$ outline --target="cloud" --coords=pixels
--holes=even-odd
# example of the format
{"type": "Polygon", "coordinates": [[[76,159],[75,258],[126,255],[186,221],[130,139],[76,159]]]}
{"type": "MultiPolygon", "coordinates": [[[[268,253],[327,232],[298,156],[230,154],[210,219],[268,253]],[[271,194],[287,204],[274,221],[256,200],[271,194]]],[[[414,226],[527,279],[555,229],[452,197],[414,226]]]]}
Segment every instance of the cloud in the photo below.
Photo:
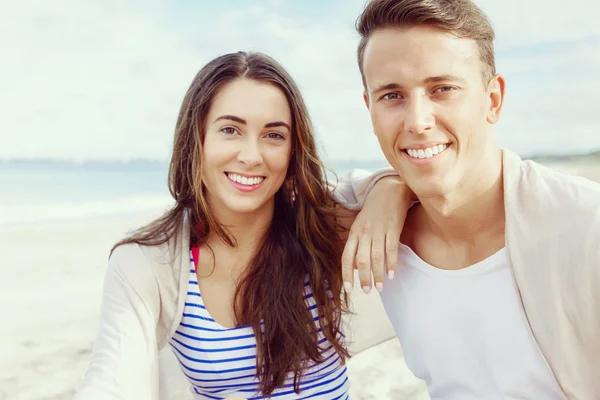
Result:
{"type": "Polygon", "coordinates": [[[501,143],[522,153],[530,154],[544,152],[583,152],[600,148],[600,138],[597,133],[600,127],[600,117],[598,113],[597,96],[600,91],[600,81],[596,73],[600,70],[600,36],[597,38],[571,41],[545,46],[530,46],[530,51],[519,51],[517,55],[505,57],[501,59],[499,68],[507,78],[508,85],[506,102],[502,121],[499,125],[497,131],[501,143]]]}
{"type": "Polygon", "coordinates": [[[513,47],[556,43],[600,36],[600,26],[597,21],[597,16],[600,11],[600,4],[593,0],[570,0],[566,3],[555,3],[545,0],[501,0],[474,0],[489,17],[494,27],[499,44],[498,50],[513,47]]]}
{"type": "MultiPolygon", "coordinates": [[[[305,95],[321,144],[329,159],[382,159],[381,152],[373,135],[368,115],[361,98],[362,88],[355,57],[358,38],[352,26],[363,5],[363,0],[297,3],[274,0],[262,2],[180,3],[163,0],[102,0],[49,2],[28,0],[3,6],[0,22],[9,34],[0,37],[5,62],[1,63],[0,106],[6,115],[0,118],[0,157],[127,158],[140,157],[166,159],[169,155],[177,112],[187,87],[200,67],[217,55],[243,49],[264,51],[278,59],[291,73],[305,95]]],[[[485,1],[478,2],[490,16],[497,31],[498,68],[508,79],[508,99],[498,133],[501,143],[524,153],[540,150],[585,149],[600,145],[594,133],[600,126],[596,103],[599,81],[596,75],[600,65],[600,29],[593,16],[598,14],[599,6],[591,0],[572,0],[566,8],[542,1],[485,1]]]]}
{"type": "Polygon", "coordinates": [[[3,146],[1,156],[113,157],[125,157],[129,155],[163,156],[170,143],[174,116],[185,87],[191,76],[189,65],[193,63],[193,55],[178,44],[179,36],[160,28],[157,18],[161,11],[160,2],[114,1],[81,2],[75,1],[61,1],[62,7],[56,7],[56,2],[13,2],[9,13],[3,13],[3,24],[11,34],[2,36],[2,48],[8,49],[1,71],[3,77],[9,77],[7,85],[0,95],[0,107],[11,112],[0,120],[3,146]]]}

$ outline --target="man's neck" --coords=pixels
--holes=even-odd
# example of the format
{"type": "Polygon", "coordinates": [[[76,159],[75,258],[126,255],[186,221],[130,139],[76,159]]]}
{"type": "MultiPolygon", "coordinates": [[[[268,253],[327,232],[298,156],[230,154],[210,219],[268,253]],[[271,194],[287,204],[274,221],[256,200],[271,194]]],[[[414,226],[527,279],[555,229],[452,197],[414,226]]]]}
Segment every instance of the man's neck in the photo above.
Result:
{"type": "Polygon", "coordinates": [[[421,203],[423,212],[419,220],[427,225],[427,231],[449,244],[456,244],[473,243],[477,238],[491,234],[496,235],[500,230],[503,235],[505,218],[504,207],[504,196],[502,172],[502,150],[497,149],[478,166],[479,175],[475,178],[467,177],[451,192],[441,197],[422,199],[421,203]]]}

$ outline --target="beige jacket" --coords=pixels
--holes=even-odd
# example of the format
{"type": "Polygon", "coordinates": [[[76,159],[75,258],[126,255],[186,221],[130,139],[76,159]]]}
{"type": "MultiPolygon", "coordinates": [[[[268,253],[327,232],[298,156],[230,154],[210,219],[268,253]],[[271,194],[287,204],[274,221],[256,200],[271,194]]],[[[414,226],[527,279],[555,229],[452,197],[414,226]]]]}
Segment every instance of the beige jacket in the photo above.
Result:
{"type": "MultiPolygon", "coordinates": [[[[531,161],[524,161],[511,151],[503,149],[503,174],[506,218],[506,244],[523,307],[523,317],[537,347],[567,399],[572,400],[600,400],[600,184],[545,167],[531,161]]],[[[376,326],[376,316],[363,316],[366,322],[376,326]]]]}
{"type": "Polygon", "coordinates": [[[514,153],[504,149],[504,179],[506,222],[506,243],[524,308],[524,315],[536,343],[567,398],[581,400],[600,400],[600,184],[547,168],[531,161],[523,161],[514,153]]]}

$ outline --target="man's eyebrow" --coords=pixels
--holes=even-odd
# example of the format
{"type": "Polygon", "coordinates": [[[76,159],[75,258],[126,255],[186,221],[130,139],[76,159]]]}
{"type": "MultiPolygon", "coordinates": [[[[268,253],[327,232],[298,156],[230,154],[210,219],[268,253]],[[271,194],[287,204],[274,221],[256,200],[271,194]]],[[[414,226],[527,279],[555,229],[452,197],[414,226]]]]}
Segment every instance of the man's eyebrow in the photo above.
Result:
{"type": "MultiPolygon", "coordinates": [[[[435,76],[429,77],[423,80],[423,84],[428,84],[444,82],[453,81],[457,81],[463,84],[467,83],[464,79],[457,76],[449,75],[441,75],[439,76],[435,76]]],[[[388,83],[386,84],[382,84],[375,89],[370,93],[377,93],[382,91],[393,90],[399,90],[403,89],[402,85],[395,83],[388,83]]]]}
{"type": "Polygon", "coordinates": [[[247,124],[245,120],[239,117],[232,115],[223,115],[217,118],[216,118],[214,122],[216,122],[220,120],[231,120],[245,125],[247,124]]]}
{"type": "Polygon", "coordinates": [[[386,83],[388,84],[383,84],[374,89],[371,93],[375,93],[387,90],[395,90],[402,89],[402,86],[396,83],[386,83]]]}
{"type": "Polygon", "coordinates": [[[426,84],[445,82],[452,81],[457,81],[462,83],[466,83],[464,79],[457,76],[449,75],[441,75],[439,76],[434,76],[426,78],[423,82],[426,84]]]}

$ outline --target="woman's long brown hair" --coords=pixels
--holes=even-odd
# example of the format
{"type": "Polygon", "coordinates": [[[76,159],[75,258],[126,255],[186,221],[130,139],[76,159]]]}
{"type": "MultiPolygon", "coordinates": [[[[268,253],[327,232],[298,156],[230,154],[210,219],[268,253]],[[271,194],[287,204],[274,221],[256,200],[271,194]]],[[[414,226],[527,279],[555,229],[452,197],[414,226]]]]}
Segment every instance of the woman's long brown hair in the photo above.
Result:
{"type": "Polygon", "coordinates": [[[175,201],[173,208],[160,218],[114,246],[130,243],[151,246],[177,240],[186,210],[191,210],[191,246],[204,244],[209,232],[215,232],[227,245],[236,246],[235,241],[211,214],[206,201],[201,175],[202,165],[202,148],[205,132],[205,119],[215,95],[224,84],[242,77],[274,85],[286,95],[292,115],[292,152],[286,182],[276,194],[273,219],[260,247],[246,269],[235,294],[235,317],[238,325],[251,325],[255,332],[257,343],[257,375],[262,393],[268,395],[281,385],[290,372],[294,374],[294,390],[298,392],[301,378],[309,362],[321,363],[323,350],[318,343],[319,328],[344,362],[348,354],[342,343],[341,313],[347,311],[347,297],[342,290],[341,263],[342,244],[338,237],[338,230],[332,221],[333,209],[326,182],[325,168],[319,158],[308,111],[298,88],[286,71],[273,59],[263,54],[238,52],[222,56],[210,62],[197,74],[183,100],[176,126],[173,152],[169,170],[169,189],[175,201]],[[304,282],[309,281],[320,318],[317,327],[304,299],[304,282]]]}

